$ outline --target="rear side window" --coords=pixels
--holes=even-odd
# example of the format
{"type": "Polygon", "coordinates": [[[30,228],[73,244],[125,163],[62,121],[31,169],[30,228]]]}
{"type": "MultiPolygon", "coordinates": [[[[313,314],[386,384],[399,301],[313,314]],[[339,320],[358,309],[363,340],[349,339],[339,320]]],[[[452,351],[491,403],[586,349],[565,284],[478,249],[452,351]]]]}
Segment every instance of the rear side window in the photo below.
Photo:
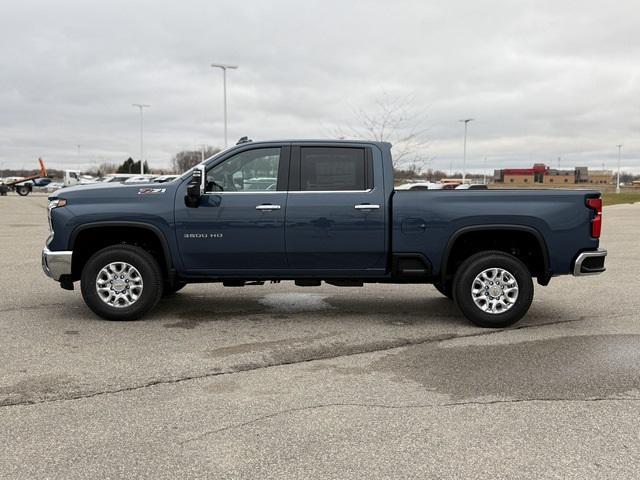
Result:
{"type": "Polygon", "coordinates": [[[329,191],[366,190],[372,182],[369,178],[372,174],[370,166],[371,162],[367,160],[366,150],[362,148],[316,147],[302,147],[300,158],[300,191],[329,191]]]}

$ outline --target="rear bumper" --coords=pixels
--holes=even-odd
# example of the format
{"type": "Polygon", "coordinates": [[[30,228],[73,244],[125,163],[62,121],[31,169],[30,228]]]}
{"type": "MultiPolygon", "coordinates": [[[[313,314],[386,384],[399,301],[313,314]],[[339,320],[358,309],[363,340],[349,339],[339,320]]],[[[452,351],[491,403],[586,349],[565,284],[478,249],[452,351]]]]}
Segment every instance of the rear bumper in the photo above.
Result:
{"type": "Polygon", "coordinates": [[[607,251],[603,249],[599,249],[595,251],[588,251],[580,253],[576,259],[574,264],[573,275],[578,276],[595,275],[605,271],[604,263],[607,251]]]}
{"type": "Polygon", "coordinates": [[[60,281],[61,276],[71,274],[72,258],[73,251],[52,251],[45,247],[42,252],[42,267],[45,274],[56,281],[60,281]]]}

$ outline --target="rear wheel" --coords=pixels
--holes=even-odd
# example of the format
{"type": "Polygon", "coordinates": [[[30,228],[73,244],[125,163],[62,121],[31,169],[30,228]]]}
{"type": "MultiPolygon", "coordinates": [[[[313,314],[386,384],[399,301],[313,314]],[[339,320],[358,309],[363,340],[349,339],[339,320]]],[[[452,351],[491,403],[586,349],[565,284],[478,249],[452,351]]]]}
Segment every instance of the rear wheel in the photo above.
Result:
{"type": "Polygon", "coordinates": [[[517,257],[496,251],[489,251],[476,254],[465,260],[456,273],[453,289],[454,299],[466,318],[478,326],[492,328],[502,328],[513,324],[522,318],[527,312],[532,302],[534,289],[531,274],[525,265],[517,257]]]}
{"type": "Polygon", "coordinates": [[[27,196],[30,192],[30,190],[28,186],[23,186],[17,186],[16,189],[16,193],[21,196],[27,196]]]}
{"type": "Polygon", "coordinates": [[[161,270],[155,259],[147,252],[141,248],[128,245],[117,245],[100,250],[91,257],[84,266],[81,277],[81,290],[84,301],[91,310],[102,318],[109,320],[133,320],[141,317],[155,306],[161,297],[163,289],[163,278],[161,270]]]}

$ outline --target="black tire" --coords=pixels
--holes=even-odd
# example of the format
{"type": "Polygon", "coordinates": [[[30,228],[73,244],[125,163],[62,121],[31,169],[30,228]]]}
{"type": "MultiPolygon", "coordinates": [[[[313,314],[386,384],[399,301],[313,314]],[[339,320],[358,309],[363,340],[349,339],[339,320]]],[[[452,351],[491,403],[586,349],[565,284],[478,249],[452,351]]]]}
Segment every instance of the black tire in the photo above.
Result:
{"type": "Polygon", "coordinates": [[[165,282],[162,297],[164,298],[172,295],[176,293],[185,287],[188,284],[185,282],[177,281],[173,283],[171,283],[165,282]]]}
{"type": "Polygon", "coordinates": [[[16,193],[21,196],[26,196],[30,193],[30,189],[26,186],[17,186],[16,189],[16,193]]]}
{"type": "Polygon", "coordinates": [[[465,260],[456,272],[453,288],[454,300],[466,318],[478,326],[488,328],[502,328],[514,324],[526,314],[532,302],[534,290],[531,274],[527,268],[520,260],[513,256],[499,251],[486,251],[474,255],[465,260]],[[515,302],[507,310],[497,313],[489,313],[482,310],[474,301],[471,291],[474,280],[483,271],[492,268],[500,268],[505,270],[514,277],[518,285],[518,294],[515,302]]]}
{"type": "Polygon", "coordinates": [[[433,284],[437,291],[443,295],[444,296],[451,300],[453,300],[453,287],[452,282],[448,281],[443,284],[444,283],[435,283],[433,284]]]}
{"type": "Polygon", "coordinates": [[[118,245],[104,248],[93,255],[84,266],[81,276],[81,291],[84,301],[91,310],[105,320],[125,321],[134,320],[140,318],[154,307],[161,298],[163,290],[163,277],[162,272],[156,260],[147,252],[141,248],[128,245],[118,245]],[[97,274],[107,265],[115,262],[125,262],[136,268],[142,278],[143,286],[139,297],[132,305],[124,307],[117,307],[109,305],[99,296],[96,287],[97,274]]]}

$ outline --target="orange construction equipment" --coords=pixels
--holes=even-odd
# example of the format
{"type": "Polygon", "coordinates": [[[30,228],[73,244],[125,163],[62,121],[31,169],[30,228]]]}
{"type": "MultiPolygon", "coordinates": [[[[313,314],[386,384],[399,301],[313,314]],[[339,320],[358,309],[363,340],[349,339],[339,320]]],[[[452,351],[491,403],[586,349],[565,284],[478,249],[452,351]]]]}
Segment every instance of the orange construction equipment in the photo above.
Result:
{"type": "Polygon", "coordinates": [[[31,175],[15,181],[6,184],[9,189],[14,190],[21,196],[25,196],[32,192],[33,186],[33,180],[41,178],[47,177],[47,172],[46,167],[42,158],[38,158],[38,162],[40,167],[38,174],[31,175]]]}

